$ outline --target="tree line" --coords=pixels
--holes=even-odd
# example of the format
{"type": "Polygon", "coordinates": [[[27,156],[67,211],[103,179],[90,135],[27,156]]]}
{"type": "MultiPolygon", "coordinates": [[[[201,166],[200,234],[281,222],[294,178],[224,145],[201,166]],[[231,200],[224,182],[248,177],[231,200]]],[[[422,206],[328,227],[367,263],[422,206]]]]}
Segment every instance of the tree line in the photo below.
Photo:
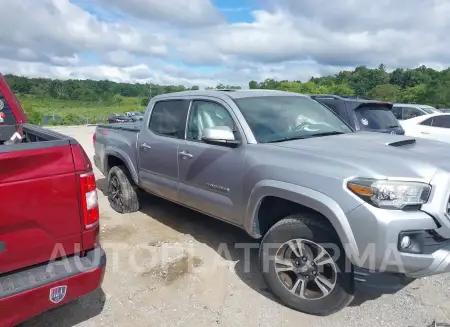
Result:
{"type": "Polygon", "coordinates": [[[408,69],[398,68],[390,72],[386,71],[386,65],[380,64],[377,68],[371,69],[364,66],[357,67],[352,71],[342,71],[334,75],[322,77],[311,77],[309,81],[303,83],[299,81],[294,81],[267,79],[263,82],[249,81],[249,89],[275,89],[310,94],[330,94],[350,96],[355,95],[392,102],[426,104],[432,105],[439,108],[450,108],[450,68],[440,71],[424,66],[412,69],[408,69]]]}
{"type": "MultiPolygon", "coordinates": [[[[385,65],[381,64],[376,68],[358,67],[351,71],[342,71],[334,75],[319,77],[311,77],[307,82],[269,79],[262,81],[249,81],[249,89],[272,89],[311,94],[357,95],[387,101],[396,102],[428,104],[441,108],[450,107],[450,68],[440,71],[424,66],[412,69],[398,68],[388,73],[385,65]]],[[[134,97],[141,98],[142,105],[146,105],[150,98],[160,94],[190,90],[198,90],[199,86],[168,85],[129,83],[119,83],[106,80],[57,80],[45,78],[30,78],[10,74],[5,76],[13,91],[20,95],[29,95],[37,97],[94,102],[100,102],[106,104],[115,104],[120,103],[122,97],[134,97]]],[[[214,87],[208,87],[205,89],[240,89],[241,86],[219,84],[214,87]]]]}

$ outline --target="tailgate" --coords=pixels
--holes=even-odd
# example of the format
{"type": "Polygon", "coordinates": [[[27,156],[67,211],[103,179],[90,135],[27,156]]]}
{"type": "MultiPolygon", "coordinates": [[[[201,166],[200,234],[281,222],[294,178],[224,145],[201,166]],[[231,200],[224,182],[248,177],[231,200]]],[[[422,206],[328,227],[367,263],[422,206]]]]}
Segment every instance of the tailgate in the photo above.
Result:
{"type": "Polygon", "coordinates": [[[78,252],[81,246],[81,228],[79,200],[79,188],[74,171],[74,163],[69,140],[54,140],[43,142],[19,144],[12,147],[0,146],[0,196],[1,202],[0,215],[0,274],[51,260],[53,254],[57,257],[78,252]]]}

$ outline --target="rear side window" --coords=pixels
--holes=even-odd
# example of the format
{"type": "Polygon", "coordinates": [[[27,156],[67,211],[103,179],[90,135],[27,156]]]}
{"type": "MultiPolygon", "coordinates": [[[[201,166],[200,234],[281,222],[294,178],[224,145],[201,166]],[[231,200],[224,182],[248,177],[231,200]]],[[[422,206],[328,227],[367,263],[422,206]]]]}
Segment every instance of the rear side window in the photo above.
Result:
{"type": "Polygon", "coordinates": [[[424,115],[424,112],[416,108],[412,107],[404,107],[403,110],[403,119],[408,119],[424,115]]]}
{"type": "Polygon", "coordinates": [[[14,125],[18,122],[12,112],[11,108],[5,98],[2,92],[0,90],[0,126],[3,125],[14,125]]]}
{"type": "Polygon", "coordinates": [[[149,129],[156,134],[169,137],[178,138],[184,138],[185,128],[188,109],[188,102],[184,100],[168,100],[157,102],[153,107],[149,123],[149,129]]]}
{"type": "Polygon", "coordinates": [[[395,128],[399,126],[398,122],[394,115],[388,108],[376,106],[365,106],[355,110],[356,119],[359,123],[361,130],[375,130],[395,128]]]}
{"type": "Polygon", "coordinates": [[[433,121],[433,117],[427,119],[421,123],[420,124],[420,125],[431,126],[433,121]]]}
{"type": "Polygon", "coordinates": [[[450,116],[449,116],[445,115],[447,116],[442,116],[434,117],[433,126],[433,127],[450,128],[450,116]]]}

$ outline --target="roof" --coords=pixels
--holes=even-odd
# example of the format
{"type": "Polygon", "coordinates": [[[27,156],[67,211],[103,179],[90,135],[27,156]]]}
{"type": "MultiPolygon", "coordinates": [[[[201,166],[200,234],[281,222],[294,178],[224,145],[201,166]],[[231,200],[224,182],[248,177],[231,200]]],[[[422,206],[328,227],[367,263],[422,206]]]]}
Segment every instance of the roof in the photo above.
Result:
{"type": "Polygon", "coordinates": [[[302,96],[304,97],[308,95],[293,92],[281,91],[276,90],[256,89],[251,89],[249,90],[194,90],[177,92],[169,93],[164,94],[153,97],[154,100],[165,98],[175,97],[192,96],[208,96],[220,98],[229,98],[236,99],[250,97],[276,96],[302,96]]]}
{"type": "Polygon", "coordinates": [[[358,103],[385,103],[389,104],[391,102],[376,100],[368,99],[360,97],[349,97],[336,95],[330,94],[307,94],[310,96],[314,98],[314,97],[323,98],[332,98],[332,99],[344,101],[358,103]]]}
{"type": "Polygon", "coordinates": [[[394,103],[394,106],[413,106],[421,108],[435,108],[429,105],[418,104],[410,103],[394,103]]]}

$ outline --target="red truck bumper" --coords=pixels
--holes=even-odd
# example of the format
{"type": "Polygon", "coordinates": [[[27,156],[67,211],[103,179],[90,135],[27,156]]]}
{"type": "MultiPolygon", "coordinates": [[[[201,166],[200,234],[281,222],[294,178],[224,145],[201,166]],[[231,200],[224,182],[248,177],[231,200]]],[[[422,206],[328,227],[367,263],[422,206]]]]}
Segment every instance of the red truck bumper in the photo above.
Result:
{"type": "Polygon", "coordinates": [[[69,276],[53,282],[46,283],[37,287],[6,297],[0,299],[0,327],[11,327],[23,322],[41,313],[60,306],[72,301],[97,289],[102,283],[104,277],[106,265],[106,257],[102,249],[100,254],[105,257],[98,260],[94,263],[93,267],[71,272],[69,276]],[[50,300],[51,296],[51,289],[60,286],[66,286],[65,297],[60,302],[55,303],[50,300]]]}

